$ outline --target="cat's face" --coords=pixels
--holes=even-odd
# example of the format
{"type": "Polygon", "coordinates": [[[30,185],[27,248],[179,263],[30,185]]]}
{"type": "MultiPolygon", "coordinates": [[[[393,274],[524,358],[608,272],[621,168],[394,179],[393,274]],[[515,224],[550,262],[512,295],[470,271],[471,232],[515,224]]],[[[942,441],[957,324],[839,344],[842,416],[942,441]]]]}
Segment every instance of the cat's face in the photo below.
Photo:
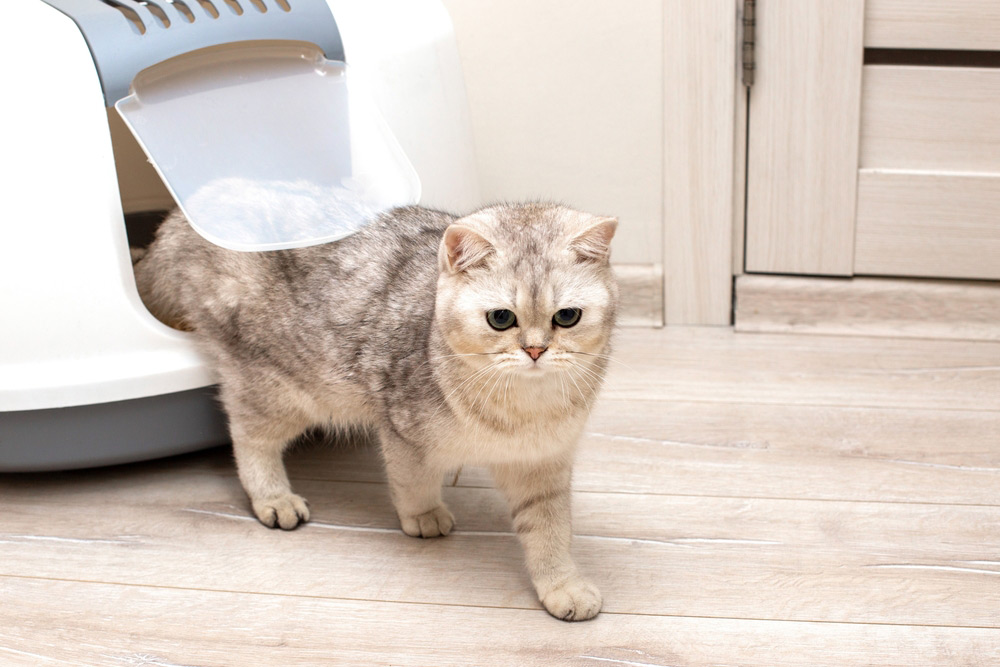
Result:
{"type": "Polygon", "coordinates": [[[584,385],[599,379],[587,376],[606,350],[617,310],[617,287],[608,262],[608,247],[617,223],[613,219],[599,218],[562,207],[532,205],[494,207],[476,213],[453,224],[442,239],[436,315],[447,344],[473,368],[494,370],[527,378],[562,372],[584,385]]]}

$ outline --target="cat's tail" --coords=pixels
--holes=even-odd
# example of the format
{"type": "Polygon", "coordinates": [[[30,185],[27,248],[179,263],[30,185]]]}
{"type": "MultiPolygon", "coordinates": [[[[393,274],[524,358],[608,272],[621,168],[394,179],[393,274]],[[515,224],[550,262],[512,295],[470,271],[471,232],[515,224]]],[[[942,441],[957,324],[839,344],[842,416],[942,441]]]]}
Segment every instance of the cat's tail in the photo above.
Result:
{"type": "Polygon", "coordinates": [[[138,292],[147,309],[160,321],[176,329],[192,330],[185,320],[183,306],[180,299],[180,292],[173,270],[175,263],[169,228],[178,224],[186,224],[182,219],[178,222],[179,213],[174,213],[164,222],[154,242],[147,248],[131,248],[130,250],[138,292]]]}

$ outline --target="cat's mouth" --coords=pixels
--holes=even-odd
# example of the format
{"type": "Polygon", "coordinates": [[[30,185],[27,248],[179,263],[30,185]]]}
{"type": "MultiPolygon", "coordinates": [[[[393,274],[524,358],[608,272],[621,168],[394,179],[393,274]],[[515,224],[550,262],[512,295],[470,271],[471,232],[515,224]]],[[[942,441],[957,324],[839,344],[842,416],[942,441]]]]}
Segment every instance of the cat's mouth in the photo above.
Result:
{"type": "Polygon", "coordinates": [[[570,372],[574,361],[566,352],[550,348],[541,351],[535,350],[531,351],[521,348],[481,354],[497,355],[494,362],[486,365],[480,372],[489,373],[486,369],[491,368],[502,373],[508,373],[519,377],[536,379],[546,375],[570,372]]]}
{"type": "Polygon", "coordinates": [[[548,349],[538,351],[537,349],[527,348],[517,355],[518,361],[517,371],[529,377],[536,377],[545,373],[565,370],[565,355],[556,350],[548,349]]]}

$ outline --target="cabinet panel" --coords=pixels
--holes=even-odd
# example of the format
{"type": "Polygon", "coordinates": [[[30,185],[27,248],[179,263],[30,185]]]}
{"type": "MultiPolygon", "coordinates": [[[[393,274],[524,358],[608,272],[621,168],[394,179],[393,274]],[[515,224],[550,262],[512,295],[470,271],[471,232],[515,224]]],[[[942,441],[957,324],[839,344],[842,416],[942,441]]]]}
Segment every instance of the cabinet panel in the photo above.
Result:
{"type": "Polygon", "coordinates": [[[846,0],[834,3],[823,0],[768,0],[757,5],[757,76],[750,97],[748,163],[746,267],[750,272],[765,272],[849,275],[853,268],[853,257],[863,41],[862,37],[864,0],[846,0]]]}
{"type": "Polygon", "coordinates": [[[1000,172],[1000,70],[983,68],[960,68],[893,66],[865,66],[863,82],[861,146],[861,167],[968,172],[1000,172]]]}
{"type": "Polygon", "coordinates": [[[664,7],[664,79],[665,87],[663,122],[664,154],[663,206],[664,216],[664,258],[666,321],[672,324],[729,324],[731,315],[733,210],[733,175],[735,128],[735,24],[732,0],[665,0],[664,7]]]}
{"type": "Polygon", "coordinates": [[[855,272],[859,274],[990,279],[1000,279],[1000,176],[975,176],[882,172],[862,170],[860,174],[855,272]]]}
{"type": "Polygon", "coordinates": [[[1000,50],[1000,4],[995,0],[866,0],[865,46],[891,48],[1000,50]]]}

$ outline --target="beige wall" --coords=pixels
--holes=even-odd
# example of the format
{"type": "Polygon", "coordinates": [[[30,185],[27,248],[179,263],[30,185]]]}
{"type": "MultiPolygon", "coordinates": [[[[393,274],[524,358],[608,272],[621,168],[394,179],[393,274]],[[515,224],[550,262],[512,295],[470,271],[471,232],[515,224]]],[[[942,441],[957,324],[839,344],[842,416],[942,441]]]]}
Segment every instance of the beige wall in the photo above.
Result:
{"type": "Polygon", "coordinates": [[[573,0],[443,0],[453,20],[470,104],[481,190],[484,201],[534,198],[560,201],[598,213],[617,215],[622,223],[615,247],[616,263],[662,263],[663,178],[663,12],[661,0],[631,0],[626,3],[573,0]]]}

